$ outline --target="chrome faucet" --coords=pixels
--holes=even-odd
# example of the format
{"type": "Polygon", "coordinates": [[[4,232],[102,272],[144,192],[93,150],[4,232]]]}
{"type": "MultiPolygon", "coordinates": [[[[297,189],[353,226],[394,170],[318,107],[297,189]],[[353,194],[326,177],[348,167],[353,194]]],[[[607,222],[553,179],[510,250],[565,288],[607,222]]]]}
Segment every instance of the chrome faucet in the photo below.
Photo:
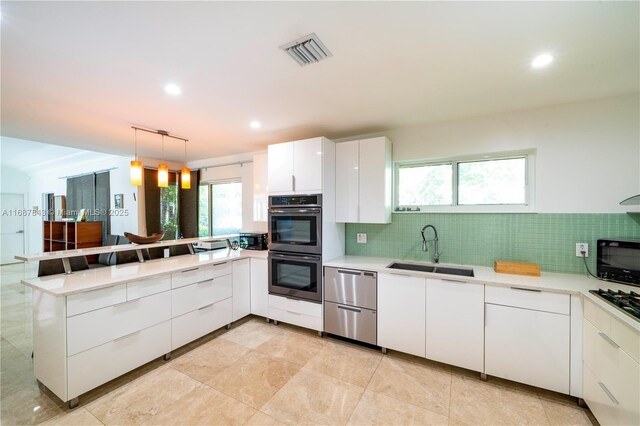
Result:
{"type": "Polygon", "coordinates": [[[424,252],[428,252],[428,241],[434,241],[434,250],[433,259],[434,263],[438,263],[440,255],[438,243],[438,236],[436,228],[430,224],[423,227],[421,231],[422,239],[423,241],[422,245],[422,249],[424,252]],[[428,240],[425,238],[425,230],[428,228],[432,228],[434,232],[434,240],[428,240]]]}

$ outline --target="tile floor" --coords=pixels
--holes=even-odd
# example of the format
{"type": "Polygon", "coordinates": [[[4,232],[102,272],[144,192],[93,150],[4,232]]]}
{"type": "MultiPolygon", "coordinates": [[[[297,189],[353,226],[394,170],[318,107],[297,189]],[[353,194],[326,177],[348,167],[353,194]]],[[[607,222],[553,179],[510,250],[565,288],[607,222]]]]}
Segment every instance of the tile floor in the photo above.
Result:
{"type": "Polygon", "coordinates": [[[25,276],[35,276],[36,270],[32,265],[0,266],[1,292],[1,333],[0,420],[3,425],[44,424],[86,425],[115,424],[220,425],[224,424],[269,425],[287,424],[420,425],[513,425],[517,424],[554,425],[586,425],[597,424],[589,411],[579,408],[572,398],[503,380],[491,378],[485,383],[475,373],[391,351],[383,356],[379,351],[329,338],[320,338],[314,333],[284,324],[276,326],[258,318],[250,318],[233,325],[231,330],[219,330],[173,353],[172,361],[156,360],[81,397],[79,407],[71,411],[57,398],[38,386],[32,372],[31,292],[18,282],[25,276]]]}

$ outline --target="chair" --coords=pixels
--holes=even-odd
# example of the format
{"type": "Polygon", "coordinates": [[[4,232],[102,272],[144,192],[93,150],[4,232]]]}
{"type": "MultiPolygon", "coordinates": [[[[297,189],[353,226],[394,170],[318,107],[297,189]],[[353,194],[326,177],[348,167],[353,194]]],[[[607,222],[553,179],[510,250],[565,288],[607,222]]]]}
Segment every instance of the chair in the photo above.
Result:
{"type": "MultiPolygon", "coordinates": [[[[43,260],[39,261],[38,268],[38,277],[52,275],[65,273],[63,264],[62,259],[52,259],[50,260],[43,260]]],[[[77,271],[89,269],[89,265],[85,256],[79,256],[75,257],[70,257],[69,261],[72,271],[77,271]]]]}
{"type": "MultiPolygon", "coordinates": [[[[90,268],[97,268],[105,266],[110,266],[115,265],[116,260],[113,252],[108,253],[103,253],[98,256],[98,263],[96,264],[89,265],[90,268]]],[[[106,246],[112,246],[117,245],[120,236],[114,235],[109,234],[106,239],[106,246]]]]}

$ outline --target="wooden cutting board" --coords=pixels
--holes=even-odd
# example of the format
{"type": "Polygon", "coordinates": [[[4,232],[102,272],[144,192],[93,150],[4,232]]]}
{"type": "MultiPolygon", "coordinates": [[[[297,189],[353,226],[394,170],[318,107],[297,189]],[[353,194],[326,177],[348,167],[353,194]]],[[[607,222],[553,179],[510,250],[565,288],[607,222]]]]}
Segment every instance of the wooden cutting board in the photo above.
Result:
{"type": "Polygon", "coordinates": [[[498,260],[494,261],[494,271],[498,273],[502,273],[522,275],[533,276],[540,276],[541,273],[539,265],[533,263],[519,262],[513,262],[498,260]]]}

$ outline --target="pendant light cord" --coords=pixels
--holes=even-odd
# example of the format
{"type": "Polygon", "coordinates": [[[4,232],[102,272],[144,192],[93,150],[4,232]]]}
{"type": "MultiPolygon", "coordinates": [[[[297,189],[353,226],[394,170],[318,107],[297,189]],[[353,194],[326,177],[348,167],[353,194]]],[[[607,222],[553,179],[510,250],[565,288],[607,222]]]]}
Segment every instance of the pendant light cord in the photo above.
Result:
{"type": "Polygon", "coordinates": [[[136,161],[138,160],[137,153],[137,129],[134,128],[134,160],[136,161]]]}

